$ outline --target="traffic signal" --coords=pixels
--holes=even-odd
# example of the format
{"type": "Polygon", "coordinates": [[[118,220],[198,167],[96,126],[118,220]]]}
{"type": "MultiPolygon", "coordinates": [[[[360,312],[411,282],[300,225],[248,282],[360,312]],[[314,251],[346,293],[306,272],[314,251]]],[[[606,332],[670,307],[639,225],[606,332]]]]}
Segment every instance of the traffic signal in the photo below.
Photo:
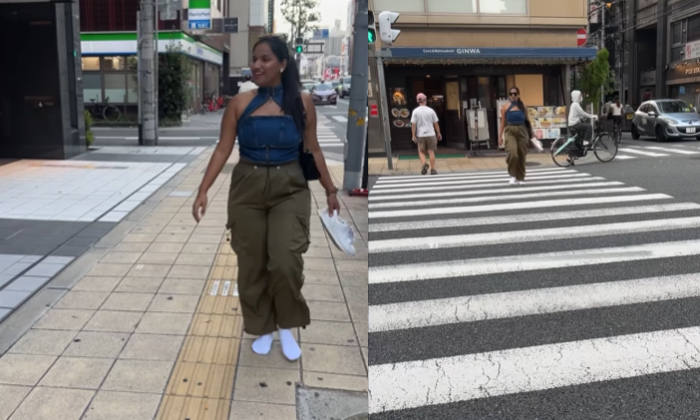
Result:
{"type": "Polygon", "coordinates": [[[376,33],[376,26],[375,21],[374,14],[371,10],[368,13],[368,44],[372,45],[376,43],[377,38],[376,33]]]}
{"type": "Polygon", "coordinates": [[[295,51],[298,55],[299,54],[303,53],[303,38],[301,37],[297,37],[295,40],[295,51]]]}
{"type": "Polygon", "coordinates": [[[399,13],[392,12],[388,11],[384,11],[379,14],[379,18],[380,38],[384,45],[391,46],[400,34],[401,30],[392,29],[391,25],[396,22],[399,16],[399,13]]]}

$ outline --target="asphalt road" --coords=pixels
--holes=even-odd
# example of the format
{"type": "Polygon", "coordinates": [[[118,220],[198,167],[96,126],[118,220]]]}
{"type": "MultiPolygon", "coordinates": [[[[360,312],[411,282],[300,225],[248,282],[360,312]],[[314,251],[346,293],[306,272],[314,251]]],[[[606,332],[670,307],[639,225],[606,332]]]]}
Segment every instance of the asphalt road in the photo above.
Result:
{"type": "Polygon", "coordinates": [[[579,419],[696,419],[700,404],[700,182],[697,175],[700,162],[700,142],[668,142],[623,139],[621,154],[635,157],[603,163],[588,159],[571,169],[531,168],[524,186],[510,186],[504,172],[378,178],[369,199],[369,355],[370,413],[372,419],[579,419]]]}
{"type": "MultiPolygon", "coordinates": [[[[223,110],[215,113],[191,116],[190,121],[186,122],[180,127],[161,128],[159,132],[159,146],[186,146],[190,147],[203,146],[209,146],[215,144],[219,135],[221,118],[223,110]]],[[[319,140],[324,153],[328,159],[342,161],[346,134],[348,103],[348,99],[339,99],[337,105],[320,105],[316,107],[319,119],[319,140]]],[[[113,127],[94,127],[95,139],[94,146],[133,146],[138,145],[138,130],[134,127],[129,128],[113,127]]]]}

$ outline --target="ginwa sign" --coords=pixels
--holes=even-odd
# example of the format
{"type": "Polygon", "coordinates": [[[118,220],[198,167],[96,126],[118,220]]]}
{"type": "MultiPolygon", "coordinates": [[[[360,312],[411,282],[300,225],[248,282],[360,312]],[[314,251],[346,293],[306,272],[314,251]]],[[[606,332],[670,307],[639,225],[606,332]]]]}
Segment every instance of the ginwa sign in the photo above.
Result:
{"type": "Polygon", "coordinates": [[[476,48],[456,48],[450,49],[432,48],[430,49],[423,49],[423,53],[430,54],[453,54],[464,55],[481,54],[480,49],[476,48]]]}

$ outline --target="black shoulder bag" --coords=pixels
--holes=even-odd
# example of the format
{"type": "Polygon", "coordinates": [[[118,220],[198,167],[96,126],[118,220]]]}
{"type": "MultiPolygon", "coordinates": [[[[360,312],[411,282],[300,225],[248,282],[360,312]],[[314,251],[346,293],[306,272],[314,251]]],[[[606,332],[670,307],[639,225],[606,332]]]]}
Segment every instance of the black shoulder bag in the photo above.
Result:
{"type": "MultiPolygon", "coordinates": [[[[305,148],[304,137],[302,132],[302,139],[299,146],[299,162],[305,177],[307,181],[317,180],[320,178],[320,174],[317,168],[314,158],[313,154],[311,153],[305,148]]],[[[304,111],[304,121],[306,117],[306,113],[304,111]]],[[[302,106],[304,104],[299,104],[302,106]]]]}

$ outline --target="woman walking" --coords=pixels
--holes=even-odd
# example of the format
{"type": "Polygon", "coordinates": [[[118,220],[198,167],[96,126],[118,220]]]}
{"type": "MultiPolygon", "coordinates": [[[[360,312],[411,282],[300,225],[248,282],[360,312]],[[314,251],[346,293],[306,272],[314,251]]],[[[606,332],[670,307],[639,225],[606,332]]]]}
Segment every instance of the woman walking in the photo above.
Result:
{"type": "Polygon", "coordinates": [[[329,214],[339,210],[337,191],[333,184],[317,139],[316,113],[312,98],[306,93],[301,93],[299,75],[295,61],[289,54],[287,45],[278,37],[262,37],[254,46],[251,67],[254,82],[259,88],[234,96],[222,119],[220,140],[209,163],[193,206],[193,216],[198,223],[206,212],[207,193],[228,160],[237,136],[239,144],[240,161],[233,170],[229,195],[227,229],[231,229],[231,245],[238,258],[238,286],[245,331],[258,337],[251,346],[256,354],[268,354],[272,347],[274,331],[278,331],[284,356],[292,362],[302,355],[291,328],[306,327],[310,322],[309,309],[301,292],[304,280],[302,255],[309,247],[311,196],[300,162],[301,142],[312,154],[326,192],[329,214]]]}
{"type": "Polygon", "coordinates": [[[529,119],[528,118],[527,109],[521,100],[519,88],[513,86],[509,92],[509,96],[510,102],[501,108],[501,123],[499,141],[499,147],[505,146],[507,153],[506,163],[508,167],[508,171],[511,177],[510,184],[513,185],[519,184],[524,186],[524,180],[526,173],[526,158],[528,151],[530,138],[534,137],[529,119]]]}

